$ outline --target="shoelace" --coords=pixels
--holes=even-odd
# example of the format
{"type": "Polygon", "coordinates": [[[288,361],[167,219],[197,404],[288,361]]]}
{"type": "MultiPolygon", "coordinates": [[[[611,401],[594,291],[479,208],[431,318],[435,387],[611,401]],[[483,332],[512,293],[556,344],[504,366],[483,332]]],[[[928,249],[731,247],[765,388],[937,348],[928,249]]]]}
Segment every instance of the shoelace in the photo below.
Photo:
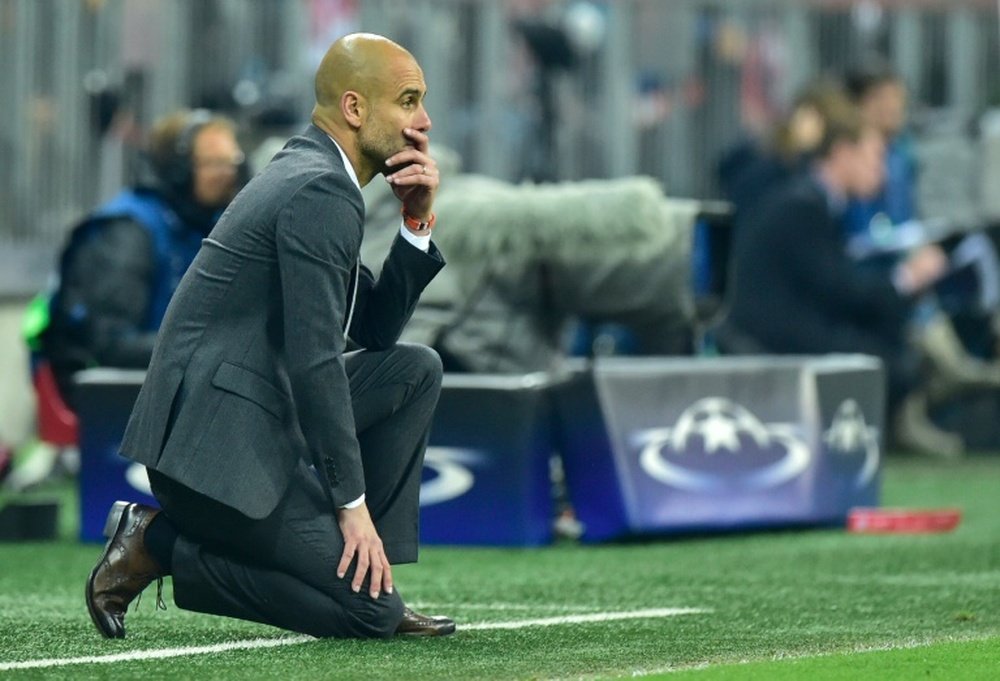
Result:
{"type": "MultiPolygon", "coordinates": [[[[167,608],[162,598],[163,582],[163,577],[157,577],[156,580],[157,581],[156,610],[166,610],[167,608]]],[[[136,599],[133,611],[137,611],[142,598],[142,592],[140,592],[136,599]]]]}

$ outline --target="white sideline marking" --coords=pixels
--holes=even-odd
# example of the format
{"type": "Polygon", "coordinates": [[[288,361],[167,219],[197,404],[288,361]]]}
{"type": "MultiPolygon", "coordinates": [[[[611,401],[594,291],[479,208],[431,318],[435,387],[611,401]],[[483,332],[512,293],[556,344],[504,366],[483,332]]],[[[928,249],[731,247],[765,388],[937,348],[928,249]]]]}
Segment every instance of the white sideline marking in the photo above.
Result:
{"type": "MultiPolygon", "coordinates": [[[[106,655],[32,660],[17,662],[0,662],[0,671],[23,669],[46,668],[86,664],[104,664],[117,662],[149,660],[217,653],[238,650],[247,650],[269,648],[298,644],[318,640],[308,635],[272,639],[253,639],[202,646],[136,651],[106,655]]],[[[530,619],[502,622],[486,622],[471,624],[459,624],[458,632],[492,630],[506,630],[526,627],[656,618],[708,613],[712,610],[696,608],[658,608],[633,611],[609,612],[530,619]]]]}
{"type": "Polygon", "coordinates": [[[421,612],[447,609],[477,612],[486,611],[502,612],[507,611],[553,611],[563,613],[593,613],[593,606],[559,604],[555,603],[537,603],[531,604],[521,603],[494,602],[470,604],[458,604],[443,602],[416,601],[407,605],[421,612]]]}
{"type": "Polygon", "coordinates": [[[693,614],[701,614],[710,612],[709,610],[696,608],[660,608],[633,611],[598,613],[559,616],[503,622],[487,622],[475,624],[461,625],[460,631],[502,630],[517,629],[530,626],[551,626],[563,624],[569,624],[616,621],[634,619],[648,619],[693,614]]]}
{"type": "Polygon", "coordinates": [[[302,643],[317,639],[305,635],[287,638],[271,639],[253,639],[244,641],[223,643],[205,646],[138,651],[106,655],[69,658],[58,658],[5,663],[0,663],[0,671],[19,669],[44,668],[85,664],[99,664],[129,661],[158,659],[215,653],[230,651],[269,648],[302,643]]]}

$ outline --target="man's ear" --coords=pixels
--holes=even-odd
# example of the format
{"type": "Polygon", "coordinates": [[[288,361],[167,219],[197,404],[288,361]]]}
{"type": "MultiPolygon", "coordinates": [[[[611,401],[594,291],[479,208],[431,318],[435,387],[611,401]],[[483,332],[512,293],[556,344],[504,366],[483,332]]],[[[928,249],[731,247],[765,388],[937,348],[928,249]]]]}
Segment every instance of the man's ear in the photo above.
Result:
{"type": "Polygon", "coordinates": [[[342,114],[346,122],[353,128],[360,128],[362,123],[366,116],[366,103],[362,95],[354,91],[348,90],[342,95],[340,103],[342,114]]]}

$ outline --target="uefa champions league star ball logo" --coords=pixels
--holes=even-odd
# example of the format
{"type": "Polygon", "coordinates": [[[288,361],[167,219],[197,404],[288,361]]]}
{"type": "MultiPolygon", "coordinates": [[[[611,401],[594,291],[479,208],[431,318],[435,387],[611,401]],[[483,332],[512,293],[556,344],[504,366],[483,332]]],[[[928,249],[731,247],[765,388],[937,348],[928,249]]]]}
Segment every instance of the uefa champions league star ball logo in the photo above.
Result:
{"type": "Polygon", "coordinates": [[[420,506],[427,506],[452,500],[468,492],[475,485],[475,477],[469,466],[483,459],[482,455],[475,450],[462,448],[429,446],[426,450],[424,460],[423,479],[420,489],[420,506]]]}
{"type": "Polygon", "coordinates": [[[878,429],[867,424],[863,413],[856,400],[848,399],[840,404],[834,416],[829,429],[825,431],[822,438],[823,442],[831,453],[840,457],[857,458],[863,457],[863,463],[855,479],[855,486],[861,488],[869,484],[878,471],[880,456],[878,429]]]}
{"type": "MultiPolygon", "coordinates": [[[[429,446],[425,452],[423,479],[420,489],[420,506],[426,506],[446,502],[461,496],[469,491],[475,485],[475,475],[468,465],[473,465],[483,459],[482,454],[471,449],[429,446]]],[[[133,463],[125,470],[125,479],[132,488],[147,495],[152,496],[146,469],[142,464],[133,463]]]]}
{"type": "Polygon", "coordinates": [[[784,423],[764,423],[744,407],[726,398],[710,397],[698,401],[683,411],[674,426],[640,431],[633,436],[632,442],[639,450],[639,462],[642,469],[653,478],[671,487],[700,492],[734,488],[763,489],[779,486],[799,476],[810,465],[811,453],[797,425],[784,423]]]}

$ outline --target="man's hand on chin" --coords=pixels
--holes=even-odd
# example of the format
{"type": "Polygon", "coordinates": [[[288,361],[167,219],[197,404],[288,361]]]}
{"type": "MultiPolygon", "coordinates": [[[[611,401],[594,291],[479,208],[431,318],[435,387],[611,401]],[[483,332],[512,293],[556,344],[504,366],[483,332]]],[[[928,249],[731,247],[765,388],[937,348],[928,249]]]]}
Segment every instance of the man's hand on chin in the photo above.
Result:
{"type": "Polygon", "coordinates": [[[427,221],[431,218],[434,199],[440,183],[440,175],[435,161],[428,155],[429,139],[427,134],[411,128],[406,128],[403,132],[414,144],[413,148],[408,148],[396,153],[386,160],[386,166],[394,170],[386,176],[386,181],[392,186],[394,194],[402,202],[405,213],[418,221],[427,221]]]}

